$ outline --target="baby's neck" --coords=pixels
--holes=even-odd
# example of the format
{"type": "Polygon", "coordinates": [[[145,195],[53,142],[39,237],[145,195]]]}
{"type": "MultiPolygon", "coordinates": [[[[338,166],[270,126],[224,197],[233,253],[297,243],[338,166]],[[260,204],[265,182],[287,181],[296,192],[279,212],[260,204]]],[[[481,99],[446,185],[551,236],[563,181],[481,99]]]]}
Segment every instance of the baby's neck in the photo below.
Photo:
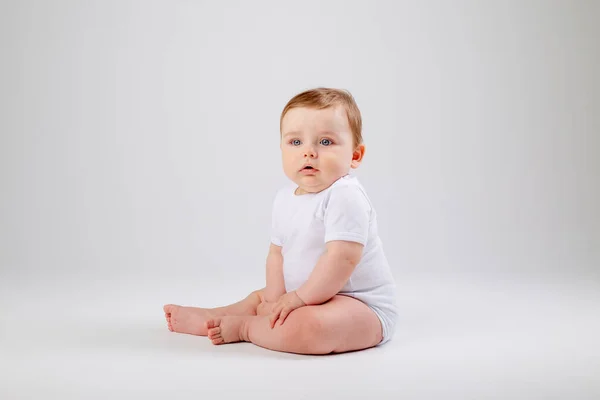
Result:
{"type": "Polygon", "coordinates": [[[298,196],[303,195],[310,193],[300,187],[297,187],[295,191],[294,190],[294,194],[298,196]]]}

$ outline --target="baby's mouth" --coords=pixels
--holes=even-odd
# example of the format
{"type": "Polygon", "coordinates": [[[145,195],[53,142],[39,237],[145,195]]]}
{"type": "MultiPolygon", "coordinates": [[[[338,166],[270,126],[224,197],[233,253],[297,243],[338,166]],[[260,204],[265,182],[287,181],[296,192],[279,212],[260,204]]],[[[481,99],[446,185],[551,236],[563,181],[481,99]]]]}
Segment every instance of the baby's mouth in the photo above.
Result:
{"type": "Polygon", "coordinates": [[[317,169],[312,166],[308,165],[304,167],[299,171],[306,172],[314,172],[318,171],[317,169]]]}

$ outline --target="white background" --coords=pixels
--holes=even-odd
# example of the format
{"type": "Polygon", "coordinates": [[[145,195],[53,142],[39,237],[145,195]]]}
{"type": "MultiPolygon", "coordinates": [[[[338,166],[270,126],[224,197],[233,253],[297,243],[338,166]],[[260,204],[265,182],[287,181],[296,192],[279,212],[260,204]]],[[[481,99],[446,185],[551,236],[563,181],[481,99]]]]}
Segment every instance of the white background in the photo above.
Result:
{"type": "MultiPolygon", "coordinates": [[[[145,361],[115,361],[120,349],[149,357],[157,350],[180,372],[198,370],[195,359],[223,353],[232,358],[243,348],[239,366],[266,352],[248,347],[203,347],[203,354],[192,356],[187,350],[202,338],[166,335],[161,305],[169,302],[214,306],[233,302],[263,285],[271,200],[284,180],[279,154],[279,113],[295,93],[318,86],[346,88],[354,95],[363,114],[366,159],[357,173],[377,209],[381,236],[398,285],[405,317],[395,344],[377,354],[392,360],[399,375],[376,384],[385,393],[429,396],[436,387],[448,396],[450,388],[430,383],[443,378],[459,398],[467,398],[466,387],[479,396],[516,388],[513,394],[524,394],[525,382],[536,382],[538,393],[590,396],[600,390],[593,380],[600,370],[597,342],[600,257],[600,3],[592,1],[403,2],[349,1],[256,2],[146,1],[4,1],[0,3],[0,281],[2,345],[0,392],[16,398],[32,389],[65,395],[71,388],[75,397],[98,393],[100,383],[87,379],[75,360],[91,362],[82,349],[95,349],[93,366],[128,365],[149,392],[161,397],[158,375],[148,379],[145,361]],[[445,358],[451,371],[461,362],[471,366],[451,379],[436,355],[459,345],[444,341],[449,331],[466,335],[475,314],[493,321],[503,314],[502,330],[516,329],[514,318],[531,325],[528,341],[520,330],[509,340],[503,330],[480,331],[481,347],[463,337],[465,349],[445,358]],[[540,366],[556,366],[527,381],[534,367],[509,374],[492,369],[487,380],[472,377],[483,369],[476,358],[488,351],[490,365],[504,370],[496,359],[511,347],[515,365],[538,358],[540,366]],[[566,325],[572,328],[539,352],[525,353],[542,339],[532,332],[553,332],[566,325]],[[438,341],[411,348],[405,332],[438,341]],[[560,348],[563,353],[552,364],[547,358],[560,348]],[[500,385],[488,393],[482,381],[500,385]],[[542,326],[540,318],[548,318],[553,327],[542,326]]],[[[129,381],[112,374],[112,385],[129,381]]]]}

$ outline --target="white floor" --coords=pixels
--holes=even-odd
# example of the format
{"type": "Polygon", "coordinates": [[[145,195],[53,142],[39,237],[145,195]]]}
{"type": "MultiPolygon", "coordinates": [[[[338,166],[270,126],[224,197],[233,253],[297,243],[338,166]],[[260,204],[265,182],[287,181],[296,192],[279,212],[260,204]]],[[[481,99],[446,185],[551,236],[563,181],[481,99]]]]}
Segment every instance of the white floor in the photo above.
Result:
{"type": "Polygon", "coordinates": [[[549,283],[503,278],[446,278],[421,276],[401,280],[399,291],[403,317],[395,339],[383,347],[348,354],[314,357],[272,352],[247,343],[213,346],[206,338],[169,333],[160,308],[165,301],[214,306],[240,296],[243,283],[226,294],[206,282],[171,282],[81,280],[36,282],[9,280],[0,283],[0,399],[105,399],[109,398],[178,399],[228,398],[256,394],[268,399],[335,399],[339,398],[422,399],[600,399],[600,283],[571,280],[549,283]]]}

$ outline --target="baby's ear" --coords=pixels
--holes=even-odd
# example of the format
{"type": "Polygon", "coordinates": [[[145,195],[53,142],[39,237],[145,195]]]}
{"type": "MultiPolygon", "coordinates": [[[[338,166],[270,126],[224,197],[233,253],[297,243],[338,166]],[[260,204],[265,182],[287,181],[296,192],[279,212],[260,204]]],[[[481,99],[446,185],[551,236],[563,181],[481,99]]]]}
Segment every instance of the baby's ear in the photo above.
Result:
{"type": "Polygon", "coordinates": [[[359,166],[362,161],[363,160],[366,149],[365,145],[361,143],[356,148],[353,153],[351,165],[351,167],[355,169],[359,166]]]}

